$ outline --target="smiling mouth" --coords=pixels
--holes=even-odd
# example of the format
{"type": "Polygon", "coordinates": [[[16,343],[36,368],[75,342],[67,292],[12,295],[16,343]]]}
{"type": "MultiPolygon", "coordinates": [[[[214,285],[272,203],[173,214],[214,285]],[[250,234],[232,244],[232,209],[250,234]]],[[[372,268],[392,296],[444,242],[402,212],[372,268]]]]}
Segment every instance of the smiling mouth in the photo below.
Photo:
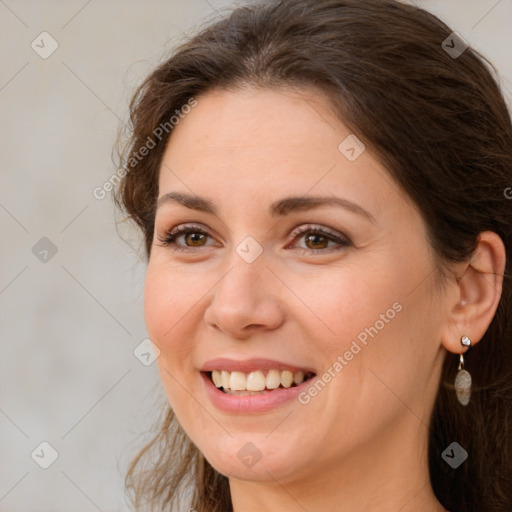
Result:
{"type": "Polygon", "coordinates": [[[222,392],[228,394],[241,396],[250,395],[258,395],[271,392],[277,389],[282,389],[296,387],[315,376],[314,372],[294,372],[287,370],[282,371],[275,369],[265,369],[247,373],[236,371],[214,370],[205,373],[214,385],[222,392]]]}

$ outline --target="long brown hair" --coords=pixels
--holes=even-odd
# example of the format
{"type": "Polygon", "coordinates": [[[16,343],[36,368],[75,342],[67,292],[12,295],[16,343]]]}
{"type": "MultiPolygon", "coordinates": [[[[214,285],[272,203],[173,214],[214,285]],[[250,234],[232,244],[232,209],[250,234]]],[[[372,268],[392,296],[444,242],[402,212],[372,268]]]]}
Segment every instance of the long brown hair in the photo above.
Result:
{"type": "MultiPolygon", "coordinates": [[[[466,366],[473,378],[474,389],[470,404],[464,408],[457,403],[452,385],[457,365],[456,357],[446,357],[431,420],[429,436],[429,462],[432,487],[441,504],[453,512],[510,512],[512,508],[512,318],[511,264],[512,260],[512,121],[491,64],[470,46],[459,55],[449,53],[443,43],[453,30],[425,10],[392,0],[271,0],[238,7],[227,16],[210,24],[178,48],[139,87],[130,105],[131,133],[120,155],[120,168],[126,170],[113,200],[141,228],[147,258],[151,252],[160,166],[166,143],[172,132],[169,119],[186,104],[215,87],[314,87],[328,98],[340,119],[377,155],[399,187],[418,206],[428,227],[429,241],[438,260],[438,273],[443,276],[450,263],[468,260],[475,248],[479,232],[492,230],[502,238],[508,255],[501,299],[495,315],[485,335],[466,357],[466,366]],[[453,470],[440,455],[455,440],[470,454],[464,464],[453,470]]],[[[210,466],[180,426],[170,407],[165,405],[160,430],[132,462],[125,481],[136,510],[162,511],[192,507],[202,512],[232,511],[227,478],[210,466]]]]}

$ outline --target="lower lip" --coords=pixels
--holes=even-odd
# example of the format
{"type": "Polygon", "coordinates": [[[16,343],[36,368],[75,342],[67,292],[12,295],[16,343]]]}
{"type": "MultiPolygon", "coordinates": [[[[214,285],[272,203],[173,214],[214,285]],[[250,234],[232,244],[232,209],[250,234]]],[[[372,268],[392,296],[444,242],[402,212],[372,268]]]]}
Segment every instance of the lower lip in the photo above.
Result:
{"type": "Polygon", "coordinates": [[[216,387],[206,373],[200,372],[202,378],[205,384],[207,393],[215,406],[219,409],[226,412],[239,414],[262,413],[269,411],[283,404],[296,399],[299,394],[312,384],[314,377],[296,386],[288,388],[278,388],[272,391],[258,395],[245,395],[247,396],[232,395],[225,393],[216,387]]]}

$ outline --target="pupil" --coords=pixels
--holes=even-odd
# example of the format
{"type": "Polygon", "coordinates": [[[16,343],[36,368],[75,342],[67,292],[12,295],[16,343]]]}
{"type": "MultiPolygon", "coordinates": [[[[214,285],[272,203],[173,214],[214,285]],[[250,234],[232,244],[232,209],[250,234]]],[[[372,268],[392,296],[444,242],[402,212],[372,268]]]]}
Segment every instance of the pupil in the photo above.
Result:
{"type": "Polygon", "coordinates": [[[189,234],[189,238],[192,238],[192,241],[193,243],[200,242],[200,240],[205,236],[199,233],[191,233],[193,234],[189,234]]]}
{"type": "Polygon", "coordinates": [[[325,239],[323,236],[324,235],[315,234],[311,234],[307,237],[307,241],[312,243],[314,246],[318,247],[318,243],[319,239],[324,239],[324,242],[324,243],[320,242],[321,247],[325,247],[325,239]]]}

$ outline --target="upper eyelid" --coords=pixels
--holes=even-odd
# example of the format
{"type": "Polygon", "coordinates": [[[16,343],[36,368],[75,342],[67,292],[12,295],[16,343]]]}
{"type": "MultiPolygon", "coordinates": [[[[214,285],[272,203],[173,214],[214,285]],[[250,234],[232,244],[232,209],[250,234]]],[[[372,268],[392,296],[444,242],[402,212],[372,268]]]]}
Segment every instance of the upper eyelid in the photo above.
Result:
{"type": "Polygon", "coordinates": [[[174,234],[178,235],[183,234],[184,231],[191,231],[196,230],[200,232],[203,232],[209,236],[212,237],[211,233],[211,229],[206,227],[199,223],[190,223],[184,222],[186,223],[181,223],[168,230],[166,229],[162,230],[164,236],[168,236],[174,234]]]}
{"type": "MultiPolygon", "coordinates": [[[[310,230],[318,230],[330,235],[335,236],[349,238],[343,233],[338,233],[337,231],[325,226],[318,225],[310,223],[303,223],[292,229],[290,233],[291,236],[304,233],[310,230]]],[[[198,231],[203,232],[211,236],[209,228],[204,227],[200,224],[191,223],[193,224],[184,223],[176,226],[168,231],[164,230],[165,234],[169,235],[174,234],[181,234],[180,232],[187,230],[192,230],[196,229],[198,231]]]]}
{"type": "Polygon", "coordinates": [[[322,234],[329,235],[336,238],[344,238],[348,239],[348,236],[343,233],[337,231],[327,227],[308,223],[302,224],[293,229],[290,233],[290,236],[295,237],[301,235],[310,231],[320,231],[322,234]]]}

